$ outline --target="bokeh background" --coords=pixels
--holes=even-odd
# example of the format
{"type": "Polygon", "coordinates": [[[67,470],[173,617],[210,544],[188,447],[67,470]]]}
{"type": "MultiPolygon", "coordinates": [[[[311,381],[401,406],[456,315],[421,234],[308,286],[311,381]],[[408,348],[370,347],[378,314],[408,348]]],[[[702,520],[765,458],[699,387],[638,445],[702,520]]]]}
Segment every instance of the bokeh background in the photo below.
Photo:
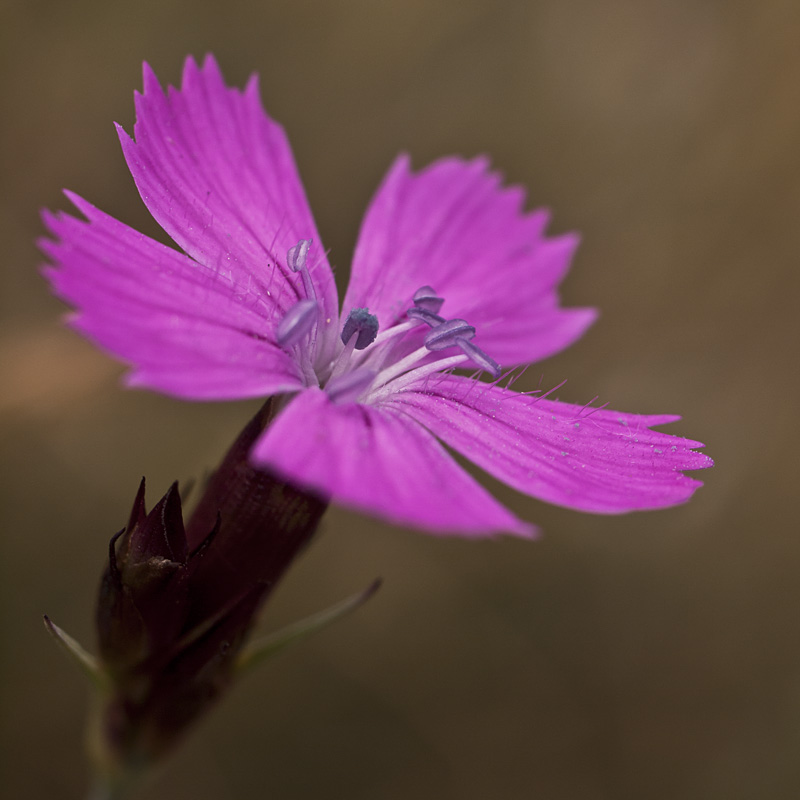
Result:
{"type": "Polygon", "coordinates": [[[187,479],[211,467],[254,408],[253,404],[190,404],[119,388],[120,367],[59,324],[63,310],[38,275],[39,207],[66,208],[60,189],[68,186],[142,231],[156,232],[126,171],[111,122],[133,125],[132,93],[146,58],[165,82],[178,82],[184,55],[214,51],[233,85],[259,71],[266,106],[289,132],[319,226],[343,282],[364,206],[395,153],[406,149],[418,166],[447,153],[488,153],[509,181],[529,187],[530,204],[554,209],[552,231],[581,230],[584,242],[562,293],[567,304],[599,306],[602,318],[576,347],[530,370],[525,380],[553,385],[569,377],[560,397],[582,403],[596,395],[621,410],[684,414],[672,430],[703,440],[718,464],[692,503],[672,510],[619,517],[580,515],[494,488],[518,513],[545,528],[540,542],[437,540],[333,508],[316,543],[293,569],[264,616],[265,630],[313,612],[383,576],[386,585],[368,607],[251,675],[190,738],[144,797],[177,800],[376,798],[586,798],[795,798],[800,794],[800,547],[795,509],[798,483],[800,122],[800,6],[793,0],[538,0],[416,0],[377,2],[3,1],[0,10],[0,458],[0,691],[2,698],[2,794],[12,798],[79,798],[83,793],[82,725],[87,691],[78,673],[44,635],[42,612],[89,643],[95,591],[108,537],[123,525],[141,475],[146,473],[153,502],[174,478],[187,479]]]}

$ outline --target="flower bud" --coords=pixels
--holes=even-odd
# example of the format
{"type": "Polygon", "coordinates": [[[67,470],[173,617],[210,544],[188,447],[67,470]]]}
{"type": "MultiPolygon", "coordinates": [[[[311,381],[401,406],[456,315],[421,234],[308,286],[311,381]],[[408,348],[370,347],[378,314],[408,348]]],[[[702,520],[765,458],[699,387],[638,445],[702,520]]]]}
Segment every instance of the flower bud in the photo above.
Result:
{"type": "Polygon", "coordinates": [[[109,563],[102,579],[96,617],[100,655],[108,670],[113,673],[122,673],[157,653],[179,634],[188,612],[188,550],[177,483],[172,485],[166,494],[148,514],[145,509],[145,480],[142,479],[131,513],[129,523],[109,544],[109,563]]]}
{"type": "Polygon", "coordinates": [[[162,757],[231,682],[236,661],[260,607],[288,567],[310,540],[326,507],[324,502],[281,481],[268,472],[250,466],[247,455],[269,419],[269,402],[245,428],[207,483],[195,509],[185,526],[177,483],[148,513],[145,506],[145,484],[142,480],[126,527],[110,541],[108,564],[101,583],[96,616],[101,668],[110,680],[110,689],[95,720],[93,739],[98,772],[107,775],[130,773],[133,765],[149,765],[162,757]]]}

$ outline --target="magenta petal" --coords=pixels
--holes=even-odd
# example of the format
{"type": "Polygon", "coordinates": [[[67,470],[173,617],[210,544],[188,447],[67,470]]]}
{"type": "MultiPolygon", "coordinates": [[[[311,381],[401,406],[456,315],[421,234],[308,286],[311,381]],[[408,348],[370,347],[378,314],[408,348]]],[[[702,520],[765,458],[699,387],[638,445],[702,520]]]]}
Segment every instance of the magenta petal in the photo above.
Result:
{"type": "Polygon", "coordinates": [[[44,269],[57,295],[78,309],[70,323],[104,349],[135,367],[128,382],[188,399],[234,399],[294,390],[303,385],[301,374],[293,359],[274,342],[271,321],[276,309],[264,304],[262,298],[239,291],[229,277],[199,265],[184,255],[133,230],[74,195],[69,196],[89,222],[64,214],[44,214],[44,222],[57,241],[44,239],[38,244],[57,266],[44,269]]]}
{"type": "Polygon", "coordinates": [[[445,453],[434,437],[406,415],[353,403],[335,404],[323,390],[307,389],[294,398],[257,443],[252,456],[254,463],[274,470],[289,480],[342,504],[382,517],[398,525],[406,525],[440,534],[457,534],[476,537],[503,531],[523,536],[532,536],[533,528],[515,517],[495,500],[445,453]]]}
{"type": "MultiPolygon", "coordinates": [[[[135,142],[119,128],[120,140],[129,167],[145,204],[162,227],[192,258],[228,277],[235,286],[270,298],[284,312],[302,296],[300,276],[291,272],[286,263],[286,252],[302,239],[314,240],[308,255],[308,264],[325,318],[338,316],[338,301],[333,276],[302,187],[289,144],[282,128],[267,116],[261,104],[257,81],[253,78],[243,92],[226,86],[214,58],[208,55],[200,69],[191,57],[186,60],[181,90],[170,87],[166,96],[149,66],[144,65],[144,92],[136,95],[135,142]]],[[[323,344],[333,347],[333,331],[323,344]]]]}
{"type": "Polygon", "coordinates": [[[455,376],[442,376],[440,380],[431,380],[424,391],[408,391],[392,397],[392,405],[414,417],[446,443],[492,475],[520,491],[555,504],[586,511],[614,513],[671,506],[688,500],[702,482],[684,475],[681,471],[712,467],[711,458],[694,450],[703,444],[649,429],[679,419],[673,416],[646,416],[589,408],[537,398],[455,376]]]}
{"type": "Polygon", "coordinates": [[[502,187],[499,174],[489,171],[486,159],[445,158],[412,175],[407,157],[401,157],[393,165],[372,201],[361,228],[344,308],[369,306],[384,329],[406,311],[416,290],[430,285],[445,302],[440,313],[448,318],[463,318],[476,328],[481,348],[505,367],[540,360],[568,346],[584,332],[596,315],[591,309],[560,309],[557,288],[568,269],[578,238],[571,235],[546,240],[543,233],[549,216],[545,211],[523,213],[524,191],[515,187],[502,187]]]}

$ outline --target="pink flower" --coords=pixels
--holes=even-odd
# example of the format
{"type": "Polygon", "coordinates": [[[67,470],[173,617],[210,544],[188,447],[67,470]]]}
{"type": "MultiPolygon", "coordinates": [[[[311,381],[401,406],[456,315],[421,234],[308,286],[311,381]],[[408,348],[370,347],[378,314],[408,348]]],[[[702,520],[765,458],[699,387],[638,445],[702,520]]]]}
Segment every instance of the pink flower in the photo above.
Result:
{"type": "Polygon", "coordinates": [[[520,492],[571,508],[607,514],[664,507],[686,501],[701,483],[681,471],[711,466],[699,443],[650,430],[679,417],[638,415],[571,405],[501,387],[499,362],[510,368],[546,358],[576,341],[595,318],[594,310],[560,308],[557,291],[578,241],[574,235],[545,238],[546,211],[523,212],[523,190],[504,187],[484,159],[445,158],[414,174],[405,156],[396,160],[367,210],[353,260],[351,280],[340,313],[336,287],[284,131],[263,112],[255,77],[243,91],[226,87],[216,62],[209,55],[201,68],[187,59],[181,89],[164,92],[146,64],[143,95],[136,94],[135,141],[118,127],[124,155],[146,207],[183,252],[158,244],[68,192],[86,220],[46,212],[43,219],[55,239],[40,244],[55,265],[44,270],[58,295],[77,309],[71,326],[132,367],[126,382],[195,401],[285,395],[284,408],[253,447],[253,462],[327,498],[398,523],[436,532],[478,536],[500,531],[530,536],[535,530],[500,504],[449,456],[443,443],[520,492]],[[457,367],[490,373],[492,384],[452,373],[457,367]]]}

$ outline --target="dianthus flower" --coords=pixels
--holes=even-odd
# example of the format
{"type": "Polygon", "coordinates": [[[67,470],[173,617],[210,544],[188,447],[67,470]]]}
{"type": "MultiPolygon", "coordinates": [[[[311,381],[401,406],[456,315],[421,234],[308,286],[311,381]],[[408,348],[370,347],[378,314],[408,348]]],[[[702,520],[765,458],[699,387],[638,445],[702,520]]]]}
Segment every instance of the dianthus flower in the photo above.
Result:
{"type": "Polygon", "coordinates": [[[630,414],[557,402],[544,393],[517,393],[501,381],[513,368],[545,358],[572,344],[595,319],[593,309],[562,309],[557,293],[578,241],[574,235],[545,238],[546,211],[523,212],[523,190],[504,187],[484,159],[445,158],[414,174],[405,156],[395,161],[370,204],[361,227],[341,313],[336,287],[283,129],[264,113],[255,76],[243,92],[226,86],[216,62],[209,55],[201,67],[187,59],[181,88],[164,91],[146,64],[143,94],[136,93],[135,141],[117,126],[124,156],[146,207],[183,253],[144,236],[71,193],[66,194],[86,219],[45,213],[45,223],[55,238],[40,245],[55,264],[45,270],[57,294],[77,309],[70,324],[101,347],[132,366],[126,382],[194,401],[283,395],[283,409],[252,448],[251,461],[320,496],[398,523],[434,532],[478,536],[500,531],[530,536],[535,529],[502,506],[447,453],[444,444],[519,492],[570,508],[606,514],[665,507],[686,501],[701,483],[681,472],[712,465],[700,443],[650,430],[678,416],[630,414]]]}

